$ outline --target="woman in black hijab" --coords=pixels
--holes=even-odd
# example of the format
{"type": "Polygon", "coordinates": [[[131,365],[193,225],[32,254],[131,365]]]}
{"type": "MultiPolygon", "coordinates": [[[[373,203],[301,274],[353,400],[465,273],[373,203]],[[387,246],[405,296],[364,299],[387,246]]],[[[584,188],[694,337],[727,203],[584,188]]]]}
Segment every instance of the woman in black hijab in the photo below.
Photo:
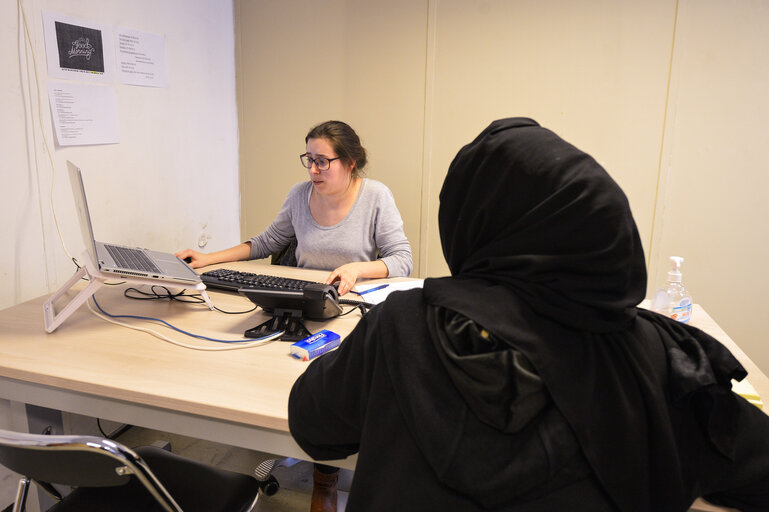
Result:
{"type": "Polygon", "coordinates": [[[745,370],[719,342],[699,330],[637,307],[647,288],[642,246],[625,195],[596,161],[528,118],[497,120],[457,154],[449,169],[440,197],[439,225],[443,249],[452,277],[425,280],[424,289],[395,293],[365,316],[338,350],[315,361],[295,383],[289,402],[290,430],[301,447],[317,460],[339,459],[359,452],[347,510],[471,511],[476,510],[552,511],[557,510],[685,511],[698,496],[747,511],[769,510],[769,418],[729,390],[731,380],[744,378],[745,370]]]}

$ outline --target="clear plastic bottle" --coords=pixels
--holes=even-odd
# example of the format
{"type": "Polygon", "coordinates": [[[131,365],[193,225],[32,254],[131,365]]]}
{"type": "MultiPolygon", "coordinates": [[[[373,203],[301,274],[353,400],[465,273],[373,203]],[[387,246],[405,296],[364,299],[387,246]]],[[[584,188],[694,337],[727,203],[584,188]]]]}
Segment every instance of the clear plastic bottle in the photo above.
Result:
{"type": "Polygon", "coordinates": [[[682,257],[674,256],[670,256],[671,268],[667,275],[667,285],[656,292],[652,300],[651,309],[659,313],[681,322],[686,323],[691,319],[692,309],[692,302],[691,297],[683,285],[680,267],[684,260],[682,257]]]}

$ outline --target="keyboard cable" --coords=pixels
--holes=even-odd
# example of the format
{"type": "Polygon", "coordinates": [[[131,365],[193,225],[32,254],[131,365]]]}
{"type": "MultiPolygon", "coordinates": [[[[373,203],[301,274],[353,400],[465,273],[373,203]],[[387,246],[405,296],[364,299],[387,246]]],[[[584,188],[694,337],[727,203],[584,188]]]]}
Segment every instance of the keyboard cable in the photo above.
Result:
{"type": "Polygon", "coordinates": [[[117,315],[108,313],[99,305],[94,294],[88,304],[89,310],[95,315],[108,322],[135,330],[147,333],[169,343],[186,348],[203,351],[218,351],[244,349],[262,345],[275,339],[283,335],[286,331],[279,331],[261,338],[250,339],[226,340],[212,338],[188,332],[181,329],[161,319],[136,315],[117,315]],[[119,318],[128,318],[161,323],[167,327],[194,338],[226,344],[226,346],[202,346],[187,344],[173,339],[163,334],[148,328],[115,320],[119,318]],[[92,301],[99,311],[94,310],[90,302],[92,301]]]}

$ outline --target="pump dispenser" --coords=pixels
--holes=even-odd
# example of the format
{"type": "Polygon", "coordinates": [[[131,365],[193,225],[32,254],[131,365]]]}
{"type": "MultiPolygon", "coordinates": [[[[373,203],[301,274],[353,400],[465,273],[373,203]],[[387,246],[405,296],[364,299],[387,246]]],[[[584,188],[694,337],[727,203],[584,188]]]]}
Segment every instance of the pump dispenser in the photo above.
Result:
{"type": "Polygon", "coordinates": [[[651,306],[652,310],[667,316],[675,320],[685,323],[691,319],[692,301],[682,282],[681,265],[685,259],[677,256],[670,256],[671,268],[667,274],[667,286],[658,290],[654,295],[651,306]]]}

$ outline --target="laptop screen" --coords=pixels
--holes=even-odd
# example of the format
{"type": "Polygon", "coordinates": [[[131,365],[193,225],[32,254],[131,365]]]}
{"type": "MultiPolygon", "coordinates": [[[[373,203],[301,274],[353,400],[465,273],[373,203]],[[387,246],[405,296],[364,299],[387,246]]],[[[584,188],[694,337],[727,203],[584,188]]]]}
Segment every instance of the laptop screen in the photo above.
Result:
{"type": "Polygon", "coordinates": [[[95,241],[82,178],[81,172],[79,168],[71,162],[67,161],[69,176],[79,220],[79,222],[84,243],[93,264],[98,269],[98,262],[95,241]]]}

